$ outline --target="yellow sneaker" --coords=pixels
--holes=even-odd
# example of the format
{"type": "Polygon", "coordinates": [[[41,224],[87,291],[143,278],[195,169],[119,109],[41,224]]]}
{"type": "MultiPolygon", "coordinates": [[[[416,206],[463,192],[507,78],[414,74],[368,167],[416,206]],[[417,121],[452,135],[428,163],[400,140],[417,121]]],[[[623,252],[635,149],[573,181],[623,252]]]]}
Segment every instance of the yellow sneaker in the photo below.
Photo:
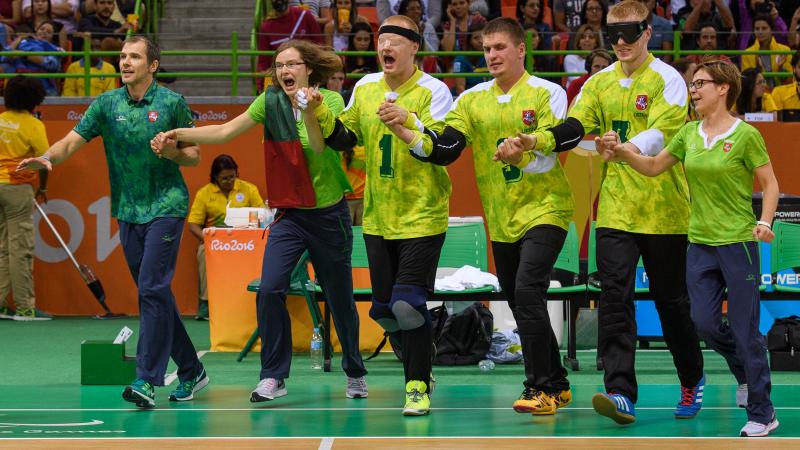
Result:
{"type": "Polygon", "coordinates": [[[559,409],[567,406],[571,404],[572,400],[571,388],[566,390],[562,391],[557,394],[552,396],[555,402],[556,409],[559,409]]]}
{"type": "Polygon", "coordinates": [[[406,400],[402,415],[409,416],[419,416],[428,414],[430,411],[430,400],[426,385],[424,382],[416,380],[412,380],[406,383],[406,400]]]}
{"type": "Polygon", "coordinates": [[[541,391],[531,388],[526,387],[520,397],[513,403],[513,409],[519,413],[530,413],[534,415],[552,415],[556,413],[557,406],[554,397],[541,391]]]}

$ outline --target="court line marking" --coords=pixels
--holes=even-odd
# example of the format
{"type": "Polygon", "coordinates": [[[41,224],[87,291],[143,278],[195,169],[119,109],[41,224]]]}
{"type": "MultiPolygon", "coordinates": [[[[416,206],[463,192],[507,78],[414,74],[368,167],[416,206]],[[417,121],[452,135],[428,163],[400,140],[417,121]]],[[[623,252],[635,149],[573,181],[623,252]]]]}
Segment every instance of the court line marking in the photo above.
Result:
{"type": "MultiPolygon", "coordinates": [[[[177,370],[167,375],[164,382],[164,386],[168,386],[172,384],[177,378],[178,377],[177,372],[177,370]]],[[[205,354],[209,352],[209,350],[205,350],[197,352],[197,355],[198,359],[202,358],[205,354]]]]}
{"type": "MultiPolygon", "coordinates": [[[[660,440],[726,440],[742,442],[742,438],[738,436],[683,436],[679,437],[665,436],[489,436],[481,435],[479,436],[346,436],[336,438],[342,440],[380,439],[393,440],[424,440],[433,439],[437,440],[476,439],[494,440],[498,439],[519,440],[548,440],[553,439],[570,440],[579,439],[618,440],[643,440],[647,439],[660,440]]],[[[104,437],[100,438],[76,437],[54,437],[42,438],[34,437],[28,438],[12,437],[0,439],[0,442],[13,441],[48,441],[65,440],[96,441],[134,440],[138,441],[185,440],[263,440],[267,441],[276,440],[301,440],[322,439],[315,436],[289,436],[285,437],[265,436],[248,437],[244,436],[232,436],[228,437],[216,436],[210,437],[188,436],[186,437],[104,437]]],[[[758,442],[785,440],[789,441],[800,440],[798,437],[768,436],[758,438],[758,442]]]]}
{"type": "Polygon", "coordinates": [[[324,438],[323,438],[318,448],[318,450],[331,450],[335,439],[332,437],[326,437],[324,438]]]}
{"type": "MultiPolygon", "coordinates": [[[[403,407],[367,407],[349,408],[345,407],[321,408],[267,408],[263,407],[241,408],[155,408],[146,410],[153,412],[253,412],[257,411],[272,412],[309,412],[332,411],[400,411],[403,407]]],[[[61,409],[55,408],[0,408],[0,412],[122,412],[143,411],[139,408],[65,408],[61,409]]],[[[431,411],[511,411],[511,407],[432,407],[431,411]]],[[[744,409],[737,407],[722,407],[704,406],[701,410],[739,411],[744,409]]],[[[674,406],[669,407],[637,407],[636,410],[659,411],[674,411],[674,406]]],[[[800,406],[786,406],[773,408],[781,411],[791,411],[800,410],[800,406]]],[[[593,407],[570,407],[563,410],[593,411],[593,407]]]]}

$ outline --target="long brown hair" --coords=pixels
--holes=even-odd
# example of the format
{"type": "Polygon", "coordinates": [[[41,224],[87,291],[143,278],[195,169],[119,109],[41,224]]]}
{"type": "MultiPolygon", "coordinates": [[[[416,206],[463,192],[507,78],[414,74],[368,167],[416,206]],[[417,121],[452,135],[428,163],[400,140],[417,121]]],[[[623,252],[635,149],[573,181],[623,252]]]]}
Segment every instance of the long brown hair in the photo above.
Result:
{"type": "MultiPolygon", "coordinates": [[[[275,56],[288,49],[293,48],[299,52],[301,57],[307,68],[313,70],[309,76],[309,86],[321,85],[334,73],[342,70],[342,64],[341,60],[333,51],[330,47],[320,45],[304,40],[290,40],[281,44],[276,51],[275,56]]],[[[273,84],[276,88],[281,89],[274,66],[271,70],[271,74],[273,84]]]]}

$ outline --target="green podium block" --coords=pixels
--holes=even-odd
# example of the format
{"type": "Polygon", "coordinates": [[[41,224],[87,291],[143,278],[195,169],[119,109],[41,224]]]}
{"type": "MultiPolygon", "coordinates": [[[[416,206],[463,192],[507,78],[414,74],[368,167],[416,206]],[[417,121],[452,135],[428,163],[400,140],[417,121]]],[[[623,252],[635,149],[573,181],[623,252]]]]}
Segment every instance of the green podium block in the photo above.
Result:
{"type": "Polygon", "coordinates": [[[126,385],[132,382],[136,377],[136,358],[125,356],[125,343],[116,344],[111,341],[86,340],[81,343],[81,385],[126,385]]]}

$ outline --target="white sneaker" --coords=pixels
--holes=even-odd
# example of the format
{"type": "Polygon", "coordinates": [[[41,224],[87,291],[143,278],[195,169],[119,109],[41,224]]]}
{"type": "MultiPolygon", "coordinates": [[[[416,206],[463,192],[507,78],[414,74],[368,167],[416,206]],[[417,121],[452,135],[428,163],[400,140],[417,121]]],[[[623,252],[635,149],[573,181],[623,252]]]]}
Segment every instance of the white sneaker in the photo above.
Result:
{"type": "Polygon", "coordinates": [[[742,408],[746,408],[748,401],[748,384],[738,384],[736,391],[736,403],[738,407],[742,408]]]}
{"type": "Polygon", "coordinates": [[[776,429],[780,424],[774,416],[773,419],[767,424],[763,424],[756,422],[752,421],[748,421],[742,429],[741,428],[740,435],[742,437],[761,437],[766,436],[772,431],[776,429]]]}
{"type": "Polygon", "coordinates": [[[347,377],[346,398],[366,398],[368,395],[368,387],[366,382],[366,378],[362,376],[357,378],[347,377]]]}
{"type": "Polygon", "coordinates": [[[287,395],[287,390],[284,381],[281,379],[267,378],[261,380],[258,384],[255,390],[252,391],[250,401],[253,402],[260,402],[273,400],[276,398],[287,395]]]}

